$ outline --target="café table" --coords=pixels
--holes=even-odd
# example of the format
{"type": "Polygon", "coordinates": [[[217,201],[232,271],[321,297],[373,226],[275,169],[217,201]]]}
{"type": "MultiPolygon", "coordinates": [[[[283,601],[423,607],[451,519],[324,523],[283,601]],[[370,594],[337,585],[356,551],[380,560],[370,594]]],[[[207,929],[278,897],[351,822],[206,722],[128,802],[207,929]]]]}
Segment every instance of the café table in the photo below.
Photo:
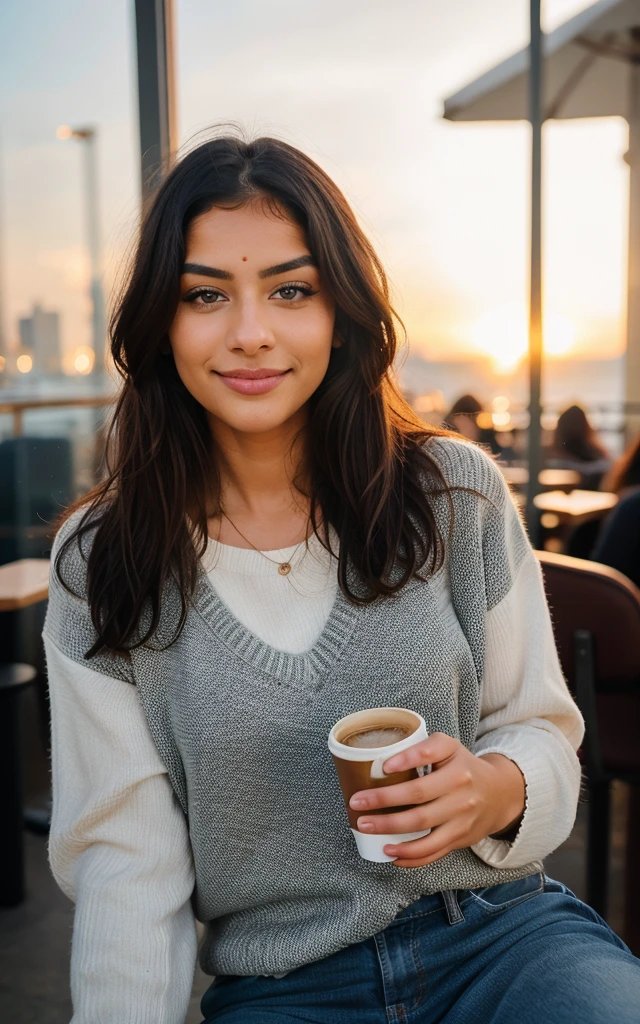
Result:
{"type": "Polygon", "coordinates": [[[535,506],[543,513],[552,513],[557,517],[559,524],[575,527],[590,520],[601,517],[614,507],[618,501],[618,495],[610,492],[587,491],[576,489],[568,494],[561,490],[557,490],[541,493],[535,496],[534,501],[535,506]]]}
{"type": "MultiPolygon", "coordinates": [[[[0,844],[0,907],[17,906],[24,898],[24,716],[23,697],[26,686],[36,681],[38,674],[34,666],[10,661],[3,644],[0,648],[0,774],[3,781],[0,787],[0,826],[3,832],[3,838],[0,844]]],[[[14,612],[46,599],[48,595],[49,559],[23,559],[0,566],[0,613],[14,612]]]]}
{"type": "Polygon", "coordinates": [[[31,558],[33,559],[23,559],[0,566],[0,612],[17,610],[31,605],[48,597],[49,568],[50,564],[49,559],[31,558]]]}

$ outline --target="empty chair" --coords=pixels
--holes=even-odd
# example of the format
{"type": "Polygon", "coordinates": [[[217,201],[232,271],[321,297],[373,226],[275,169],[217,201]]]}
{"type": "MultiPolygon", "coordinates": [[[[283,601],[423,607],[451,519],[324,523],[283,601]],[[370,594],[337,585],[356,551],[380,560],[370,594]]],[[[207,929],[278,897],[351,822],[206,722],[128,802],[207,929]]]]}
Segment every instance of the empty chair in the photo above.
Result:
{"type": "MultiPolygon", "coordinates": [[[[607,878],[610,820],[610,782],[619,779],[640,788],[640,591],[622,574],[601,564],[540,551],[536,553],[542,565],[560,658],[565,676],[585,718],[586,732],[583,758],[590,801],[587,860],[587,901],[604,917],[607,903],[607,878]]],[[[627,942],[638,927],[634,920],[640,911],[638,896],[627,900],[625,926],[627,942]]],[[[636,887],[632,868],[627,874],[627,895],[636,887]]],[[[629,829],[638,831],[638,822],[630,819],[629,829]]]]}

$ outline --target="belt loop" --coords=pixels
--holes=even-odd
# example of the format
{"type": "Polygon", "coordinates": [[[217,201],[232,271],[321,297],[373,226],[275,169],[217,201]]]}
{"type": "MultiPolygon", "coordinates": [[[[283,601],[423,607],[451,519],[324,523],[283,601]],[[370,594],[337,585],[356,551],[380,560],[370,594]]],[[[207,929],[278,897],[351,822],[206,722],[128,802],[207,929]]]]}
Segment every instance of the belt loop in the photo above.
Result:
{"type": "Polygon", "coordinates": [[[447,914],[449,925],[455,925],[464,922],[465,918],[458,901],[457,890],[442,890],[441,893],[447,914]]]}

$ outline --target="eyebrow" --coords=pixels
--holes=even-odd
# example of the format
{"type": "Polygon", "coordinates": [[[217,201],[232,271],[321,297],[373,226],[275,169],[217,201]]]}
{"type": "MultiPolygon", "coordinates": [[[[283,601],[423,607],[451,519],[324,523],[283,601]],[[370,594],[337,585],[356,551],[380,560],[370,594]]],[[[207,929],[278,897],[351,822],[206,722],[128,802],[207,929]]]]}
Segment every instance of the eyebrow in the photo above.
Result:
{"type": "Polygon", "coordinates": [[[308,266],[315,266],[315,261],[311,255],[304,255],[289,261],[273,266],[260,271],[258,277],[265,278],[308,266]]]}
{"type": "MultiPolygon", "coordinates": [[[[260,271],[258,275],[261,279],[284,273],[307,266],[316,266],[315,261],[311,255],[304,255],[289,261],[269,267],[260,271]]],[[[183,274],[190,273],[230,281],[234,279],[234,275],[227,271],[201,264],[193,263],[184,263],[182,270],[183,274]]]]}
{"type": "Polygon", "coordinates": [[[225,280],[233,280],[233,276],[230,272],[216,268],[196,263],[184,263],[182,270],[183,274],[189,273],[225,280]]]}

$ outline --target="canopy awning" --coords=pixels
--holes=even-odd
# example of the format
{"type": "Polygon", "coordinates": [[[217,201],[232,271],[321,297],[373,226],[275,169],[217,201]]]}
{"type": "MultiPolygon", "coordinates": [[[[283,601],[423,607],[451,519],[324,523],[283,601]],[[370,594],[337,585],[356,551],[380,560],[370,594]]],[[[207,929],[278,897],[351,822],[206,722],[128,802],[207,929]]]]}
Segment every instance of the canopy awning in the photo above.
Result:
{"type": "MultiPolygon", "coordinates": [[[[628,117],[631,68],[640,58],[640,0],[600,0],[544,37],[543,52],[545,58],[543,103],[544,117],[564,119],[609,116],[628,117]]],[[[516,53],[446,100],[444,106],[444,118],[455,121],[527,120],[528,116],[528,82],[529,52],[527,48],[516,53]]]]}

